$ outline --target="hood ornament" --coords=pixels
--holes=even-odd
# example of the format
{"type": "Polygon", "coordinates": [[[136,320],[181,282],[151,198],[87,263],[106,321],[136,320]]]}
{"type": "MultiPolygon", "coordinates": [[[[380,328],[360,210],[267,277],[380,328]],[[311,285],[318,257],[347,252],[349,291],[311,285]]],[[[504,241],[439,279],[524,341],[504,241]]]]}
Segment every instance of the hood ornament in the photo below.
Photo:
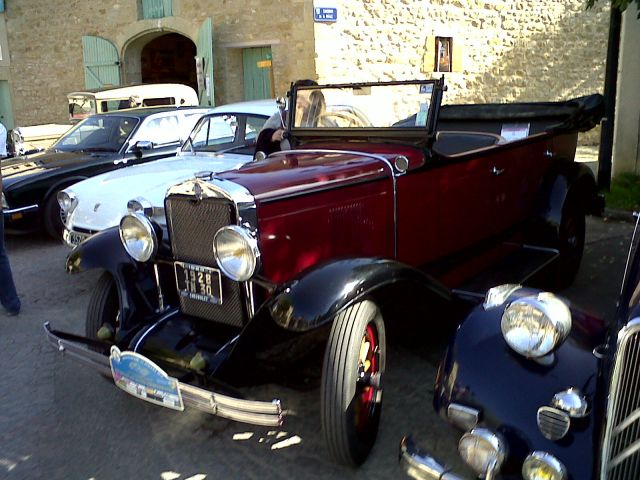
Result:
{"type": "Polygon", "coordinates": [[[197,201],[201,201],[203,197],[203,193],[201,185],[199,183],[195,183],[193,191],[197,201]]]}

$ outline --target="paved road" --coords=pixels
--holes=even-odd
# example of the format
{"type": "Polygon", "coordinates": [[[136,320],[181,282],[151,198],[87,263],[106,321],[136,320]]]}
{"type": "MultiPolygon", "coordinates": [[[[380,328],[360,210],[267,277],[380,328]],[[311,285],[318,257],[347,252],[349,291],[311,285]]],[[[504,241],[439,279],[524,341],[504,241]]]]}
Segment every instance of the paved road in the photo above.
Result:
{"type": "MultiPolygon", "coordinates": [[[[397,462],[397,447],[400,437],[407,432],[416,432],[443,456],[452,456],[459,435],[446,426],[431,410],[431,394],[435,365],[444,340],[435,340],[423,349],[395,348],[390,353],[381,433],[372,456],[358,471],[340,467],[329,462],[320,436],[318,390],[298,394],[271,387],[258,388],[255,393],[262,398],[280,396],[292,412],[285,429],[272,430],[247,426],[194,412],[176,413],[132,398],[96,374],[61,356],[43,340],[42,322],[49,320],[58,328],[82,333],[86,303],[98,274],[91,272],[76,276],[67,276],[62,268],[67,249],[43,237],[13,237],[8,240],[8,249],[24,307],[20,317],[7,317],[0,313],[0,366],[2,370],[0,394],[0,478],[14,479],[81,480],[141,479],[160,480],[266,479],[313,478],[331,479],[356,478],[379,479],[402,478],[397,462]]],[[[565,292],[572,301],[601,316],[613,315],[632,225],[623,222],[590,219],[588,223],[587,247],[582,269],[574,286],[565,292]]]]}

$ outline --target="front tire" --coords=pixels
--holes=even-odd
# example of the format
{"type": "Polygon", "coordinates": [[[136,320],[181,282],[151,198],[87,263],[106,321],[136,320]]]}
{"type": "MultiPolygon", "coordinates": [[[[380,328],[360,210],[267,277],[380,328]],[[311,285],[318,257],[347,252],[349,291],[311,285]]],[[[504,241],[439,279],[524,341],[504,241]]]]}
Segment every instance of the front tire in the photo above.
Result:
{"type": "Polygon", "coordinates": [[[57,192],[53,193],[46,201],[43,213],[44,218],[43,219],[46,232],[53,238],[57,240],[62,240],[64,226],[61,209],[57,201],[57,192]]]}
{"type": "Polygon", "coordinates": [[[116,283],[111,274],[105,272],[100,277],[90,297],[85,323],[85,333],[88,338],[96,340],[107,341],[112,341],[119,326],[119,314],[120,310],[118,293],[116,283]],[[110,332],[110,339],[106,336],[110,332]]]}
{"type": "Polygon", "coordinates": [[[332,458],[339,463],[356,467],[365,461],[376,440],[382,405],[382,379],[385,368],[386,354],[386,343],[384,322],[377,306],[369,299],[350,306],[337,315],[333,323],[323,363],[321,394],[321,420],[325,442],[332,458]]]}

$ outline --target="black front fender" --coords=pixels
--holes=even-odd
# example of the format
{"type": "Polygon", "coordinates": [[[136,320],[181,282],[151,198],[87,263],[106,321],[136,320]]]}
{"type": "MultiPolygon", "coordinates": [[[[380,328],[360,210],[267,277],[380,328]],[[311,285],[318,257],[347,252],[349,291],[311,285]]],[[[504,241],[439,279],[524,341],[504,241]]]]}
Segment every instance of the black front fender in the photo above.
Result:
{"type": "Polygon", "coordinates": [[[154,275],[152,262],[144,263],[137,262],[128,255],[120,240],[118,227],[113,227],[102,231],[94,235],[77,246],[67,255],[66,266],[67,272],[73,274],[95,269],[101,269],[111,274],[117,286],[120,306],[122,328],[126,330],[135,327],[136,323],[135,318],[141,317],[154,310],[154,303],[157,293],[157,288],[153,280],[154,275]]]}
{"type": "Polygon", "coordinates": [[[116,278],[117,272],[121,270],[123,265],[135,267],[136,263],[127,253],[120,240],[118,227],[113,227],[104,230],[94,235],[74,248],[67,257],[66,264],[66,271],[69,273],[78,273],[84,271],[95,269],[104,269],[111,272],[116,278]]]}
{"type": "Polygon", "coordinates": [[[424,299],[436,297],[447,302],[452,298],[448,289],[431,277],[414,268],[393,260],[369,258],[353,258],[334,261],[317,266],[303,272],[296,278],[281,287],[276,294],[262,307],[267,309],[275,323],[288,330],[301,332],[317,328],[329,322],[344,308],[367,296],[375,296],[384,287],[402,283],[412,284],[426,290],[428,295],[424,299]]]}

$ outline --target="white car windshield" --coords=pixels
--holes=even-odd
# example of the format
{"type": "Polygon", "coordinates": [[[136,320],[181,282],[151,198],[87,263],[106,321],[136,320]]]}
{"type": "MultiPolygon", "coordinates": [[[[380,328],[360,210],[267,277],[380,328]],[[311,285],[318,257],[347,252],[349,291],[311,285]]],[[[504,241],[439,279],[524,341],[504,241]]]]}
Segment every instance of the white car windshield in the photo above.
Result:
{"type": "Polygon", "coordinates": [[[130,136],[140,119],[132,117],[110,116],[95,116],[88,118],[81,122],[58,140],[52,147],[54,150],[69,151],[112,152],[118,152],[130,136]]]}

